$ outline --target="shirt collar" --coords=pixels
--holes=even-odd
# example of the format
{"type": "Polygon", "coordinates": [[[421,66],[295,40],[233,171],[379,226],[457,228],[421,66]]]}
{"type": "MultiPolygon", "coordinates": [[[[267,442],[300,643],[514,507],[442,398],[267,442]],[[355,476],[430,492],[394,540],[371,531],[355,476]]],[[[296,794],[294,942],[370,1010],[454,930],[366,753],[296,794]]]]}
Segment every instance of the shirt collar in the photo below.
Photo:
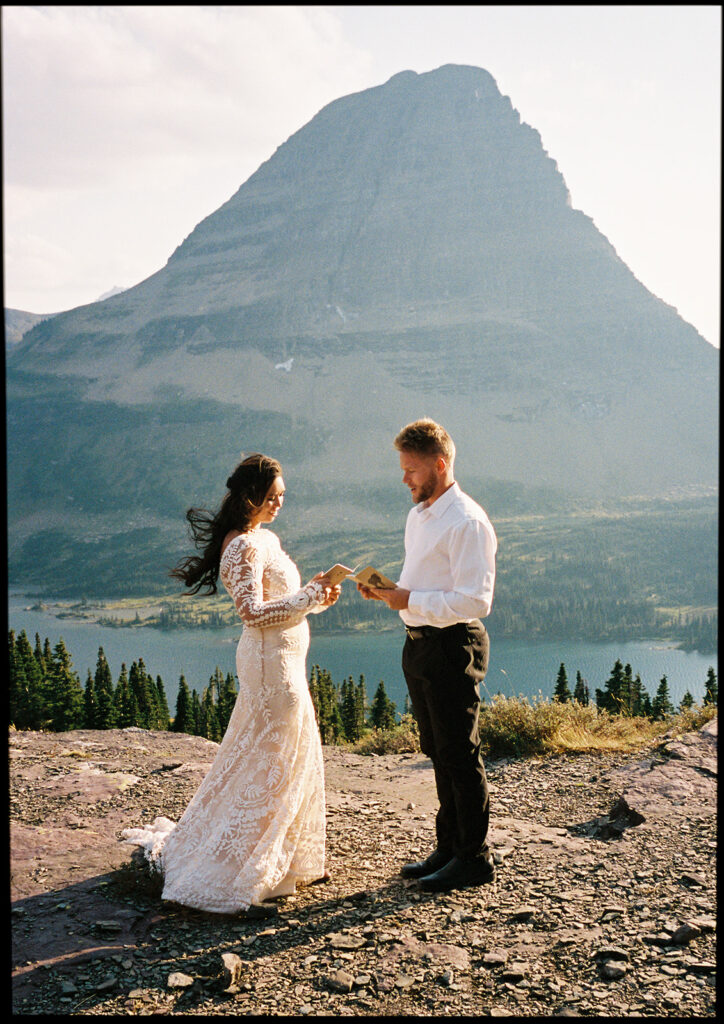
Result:
{"type": "Polygon", "coordinates": [[[424,517],[433,516],[437,518],[441,518],[461,492],[458,484],[455,481],[449,489],[428,507],[423,501],[416,506],[418,513],[424,517]]]}

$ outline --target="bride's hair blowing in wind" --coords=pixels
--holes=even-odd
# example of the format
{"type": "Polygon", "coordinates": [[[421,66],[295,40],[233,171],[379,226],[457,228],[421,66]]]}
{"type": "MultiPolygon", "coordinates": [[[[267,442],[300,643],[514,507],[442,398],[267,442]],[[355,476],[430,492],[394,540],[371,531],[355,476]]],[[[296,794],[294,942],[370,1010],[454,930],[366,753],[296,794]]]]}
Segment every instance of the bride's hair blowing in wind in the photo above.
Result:
{"type": "Polygon", "coordinates": [[[252,518],[261,508],[267,494],[275,479],[283,474],[278,460],[255,452],[245,457],[236,467],[226,482],[227,491],[217,512],[194,508],[187,509],[186,515],[194,543],[201,554],[185,557],[168,575],[180,579],[192,594],[196,594],[204,587],[207,594],[216,594],[222,545],[227,534],[234,530],[245,532],[252,518]]]}

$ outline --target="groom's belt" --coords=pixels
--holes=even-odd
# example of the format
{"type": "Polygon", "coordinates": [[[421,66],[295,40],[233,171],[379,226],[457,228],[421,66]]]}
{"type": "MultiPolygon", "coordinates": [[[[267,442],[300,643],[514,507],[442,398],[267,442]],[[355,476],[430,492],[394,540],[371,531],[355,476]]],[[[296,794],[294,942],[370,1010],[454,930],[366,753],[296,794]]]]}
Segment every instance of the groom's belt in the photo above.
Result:
{"type": "Polygon", "coordinates": [[[405,631],[408,637],[413,640],[438,636],[444,633],[469,625],[469,621],[461,621],[446,627],[436,627],[427,625],[414,627],[406,626],[405,631]]]}

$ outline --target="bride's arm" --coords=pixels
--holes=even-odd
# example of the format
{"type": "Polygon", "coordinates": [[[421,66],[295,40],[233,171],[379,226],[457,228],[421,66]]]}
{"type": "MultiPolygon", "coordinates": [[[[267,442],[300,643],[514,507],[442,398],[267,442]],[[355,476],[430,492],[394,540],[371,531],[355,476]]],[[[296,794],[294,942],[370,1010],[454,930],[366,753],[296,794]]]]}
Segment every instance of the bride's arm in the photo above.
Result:
{"type": "Polygon", "coordinates": [[[311,581],[295,593],[264,602],[262,578],[264,562],[263,555],[253,544],[236,543],[226,558],[224,581],[234,601],[238,614],[246,626],[261,627],[294,625],[302,621],[305,615],[323,605],[325,598],[324,586],[315,580],[311,581]]]}

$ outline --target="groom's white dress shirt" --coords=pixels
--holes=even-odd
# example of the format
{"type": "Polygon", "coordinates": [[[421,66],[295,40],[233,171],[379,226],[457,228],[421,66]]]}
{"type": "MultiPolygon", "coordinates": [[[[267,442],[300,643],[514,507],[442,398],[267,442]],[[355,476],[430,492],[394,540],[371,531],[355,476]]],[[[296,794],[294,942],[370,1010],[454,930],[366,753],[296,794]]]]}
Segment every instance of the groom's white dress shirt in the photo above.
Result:
{"type": "Polygon", "coordinates": [[[496,535],[485,511],[455,483],[446,492],[428,507],[422,502],[413,507],[408,514],[405,531],[405,558],[398,586],[410,591],[408,607],[399,613],[404,623],[410,627],[428,626],[442,627],[487,616],[491,610],[495,579],[496,535]]]}

